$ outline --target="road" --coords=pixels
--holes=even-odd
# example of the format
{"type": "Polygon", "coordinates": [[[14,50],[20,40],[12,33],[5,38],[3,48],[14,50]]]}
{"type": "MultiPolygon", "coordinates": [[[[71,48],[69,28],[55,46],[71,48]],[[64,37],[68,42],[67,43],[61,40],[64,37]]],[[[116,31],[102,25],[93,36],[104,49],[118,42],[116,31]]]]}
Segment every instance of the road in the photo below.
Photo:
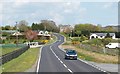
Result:
{"type": "Polygon", "coordinates": [[[95,73],[100,74],[108,74],[105,72],[100,71],[102,70],[98,70],[98,69],[83,62],[79,60],[65,60],[64,58],[65,52],[61,50],[58,46],[62,44],[64,41],[64,37],[62,35],[58,34],[53,34],[57,37],[57,41],[55,43],[48,45],[44,46],[42,49],[41,54],[41,58],[39,66],[39,70],[37,71],[42,72],[55,72],[53,73],[58,72],[65,72],[72,73],[76,73],[80,74],[78,73],[82,73],[97,74],[95,73]]]}

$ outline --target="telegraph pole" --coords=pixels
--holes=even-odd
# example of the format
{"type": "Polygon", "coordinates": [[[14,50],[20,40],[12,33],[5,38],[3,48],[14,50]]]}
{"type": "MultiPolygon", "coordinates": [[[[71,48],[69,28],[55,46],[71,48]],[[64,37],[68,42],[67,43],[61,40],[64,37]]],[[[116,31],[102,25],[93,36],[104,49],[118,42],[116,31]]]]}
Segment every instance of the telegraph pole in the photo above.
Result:
{"type": "Polygon", "coordinates": [[[17,30],[16,35],[16,46],[18,46],[18,36],[17,31],[18,33],[18,26],[16,21],[16,32],[17,30]]]}

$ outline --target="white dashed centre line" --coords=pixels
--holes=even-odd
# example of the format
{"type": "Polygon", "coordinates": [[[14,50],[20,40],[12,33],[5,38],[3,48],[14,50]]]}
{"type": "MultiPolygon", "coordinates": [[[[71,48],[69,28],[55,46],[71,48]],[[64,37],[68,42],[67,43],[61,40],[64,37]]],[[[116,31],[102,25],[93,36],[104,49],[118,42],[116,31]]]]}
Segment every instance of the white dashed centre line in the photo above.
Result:
{"type": "Polygon", "coordinates": [[[60,60],[60,59],[52,49],[51,47],[53,46],[50,46],[50,49],[55,56],[65,68],[67,68],[68,71],[72,73],[73,73],[72,70],[67,67],[63,62],[63,61],[60,60]]]}

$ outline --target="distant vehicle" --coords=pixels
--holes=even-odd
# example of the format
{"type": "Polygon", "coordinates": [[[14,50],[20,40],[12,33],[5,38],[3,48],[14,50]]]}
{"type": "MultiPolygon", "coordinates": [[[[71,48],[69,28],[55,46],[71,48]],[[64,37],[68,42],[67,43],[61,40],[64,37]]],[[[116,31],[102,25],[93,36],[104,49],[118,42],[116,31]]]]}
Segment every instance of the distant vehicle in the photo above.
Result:
{"type": "Polygon", "coordinates": [[[77,52],[76,51],[71,49],[67,49],[65,55],[65,59],[72,59],[77,60],[77,52]]]}
{"type": "Polygon", "coordinates": [[[120,43],[110,43],[105,46],[107,48],[120,48],[120,43]]]}

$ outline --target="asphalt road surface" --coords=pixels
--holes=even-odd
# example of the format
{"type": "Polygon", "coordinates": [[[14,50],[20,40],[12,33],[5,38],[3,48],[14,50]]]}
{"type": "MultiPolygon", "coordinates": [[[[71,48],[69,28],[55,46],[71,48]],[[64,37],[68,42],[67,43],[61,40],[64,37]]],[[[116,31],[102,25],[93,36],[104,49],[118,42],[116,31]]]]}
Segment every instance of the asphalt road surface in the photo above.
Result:
{"type": "Polygon", "coordinates": [[[107,73],[97,69],[97,68],[91,66],[79,60],[65,60],[64,58],[65,52],[61,50],[58,46],[62,44],[64,41],[64,37],[62,35],[58,34],[53,34],[57,37],[57,41],[54,43],[49,45],[43,46],[41,53],[41,58],[39,66],[39,72],[47,72],[51,73],[50,72],[56,73],[60,72],[58,73],[62,72],[71,73],[76,73],[80,74],[82,73],[97,74],[107,74],[107,73]]]}

